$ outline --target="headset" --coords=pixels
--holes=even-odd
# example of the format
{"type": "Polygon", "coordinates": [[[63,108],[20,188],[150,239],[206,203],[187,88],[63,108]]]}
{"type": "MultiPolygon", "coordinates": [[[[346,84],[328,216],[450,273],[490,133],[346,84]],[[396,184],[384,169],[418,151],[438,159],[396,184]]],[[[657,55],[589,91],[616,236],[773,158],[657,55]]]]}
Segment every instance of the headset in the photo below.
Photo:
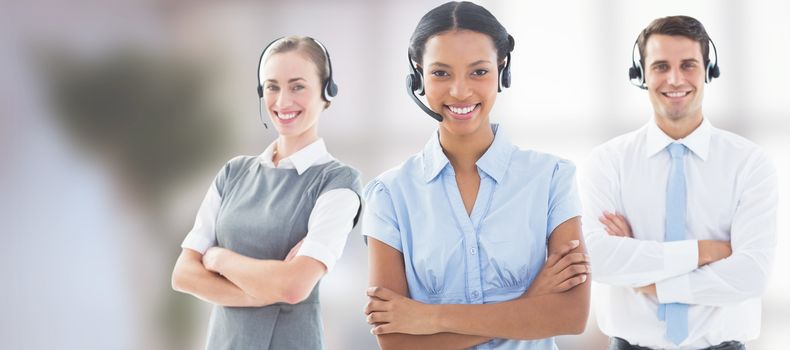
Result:
{"type": "MultiPolygon", "coordinates": [[[[442,115],[433,111],[420,100],[416,95],[425,96],[424,78],[422,69],[416,67],[409,54],[408,59],[410,72],[406,77],[406,85],[407,93],[410,97],[424,112],[437,121],[441,122],[443,119],[442,115]]],[[[510,71],[511,55],[508,51],[505,62],[498,67],[498,88],[497,92],[501,92],[503,88],[509,88],[511,85],[511,69],[510,71]]],[[[513,37],[508,35],[509,40],[512,49],[514,41],[513,37]]]]}
{"type": "MultiPolygon", "coordinates": [[[[629,69],[629,76],[631,84],[647,91],[647,86],[645,80],[644,70],[641,63],[641,56],[638,49],[638,37],[634,44],[632,50],[632,65],[629,69]]],[[[705,83],[711,82],[711,80],[720,76],[720,69],[718,63],[718,57],[716,47],[714,43],[711,39],[708,39],[710,46],[713,50],[713,60],[710,59],[710,49],[709,52],[708,63],[706,68],[705,83]]]]}
{"type": "MultiPolygon", "coordinates": [[[[327,102],[330,102],[338,94],[338,87],[333,78],[333,71],[329,52],[323,44],[317,40],[311,37],[306,37],[316,43],[322,50],[327,60],[328,72],[328,77],[323,81],[322,94],[322,99],[327,102]]],[[[261,70],[264,57],[267,51],[271,46],[285,37],[280,37],[269,43],[262,51],[259,58],[257,73],[257,93],[259,97],[259,114],[262,121],[263,119],[262,107],[263,89],[260,72],[261,70]]],[[[267,124],[263,122],[264,126],[268,128],[267,124]]]]}

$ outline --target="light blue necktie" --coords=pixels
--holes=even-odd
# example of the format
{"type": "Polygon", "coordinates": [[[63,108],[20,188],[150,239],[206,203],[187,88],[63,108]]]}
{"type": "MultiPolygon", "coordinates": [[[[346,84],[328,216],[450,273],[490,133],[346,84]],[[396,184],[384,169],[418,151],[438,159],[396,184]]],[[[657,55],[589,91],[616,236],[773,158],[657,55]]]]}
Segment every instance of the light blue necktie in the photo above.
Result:
{"type": "MultiPolygon", "coordinates": [[[[671,157],[671,163],[666,192],[666,224],[665,241],[673,241],[684,240],[686,236],[685,232],[687,205],[686,196],[686,184],[684,170],[684,157],[687,152],[686,146],[678,143],[671,143],[667,148],[671,157]]],[[[666,322],[666,337],[678,346],[688,335],[688,304],[678,303],[659,304],[658,313],[658,318],[666,322]]]]}

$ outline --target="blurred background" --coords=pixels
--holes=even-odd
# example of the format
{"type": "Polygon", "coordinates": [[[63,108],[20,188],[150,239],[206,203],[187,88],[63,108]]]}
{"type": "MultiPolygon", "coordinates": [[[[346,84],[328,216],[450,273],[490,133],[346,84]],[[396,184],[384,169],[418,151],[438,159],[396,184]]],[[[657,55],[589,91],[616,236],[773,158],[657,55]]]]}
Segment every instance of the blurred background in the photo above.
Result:
{"type": "MultiPolygon", "coordinates": [[[[205,191],[219,168],[235,154],[258,154],[277,136],[272,129],[264,129],[258,117],[256,66],[260,50],[274,38],[294,34],[314,36],[330,50],[340,94],[321,118],[320,132],[334,156],[362,171],[365,182],[420,150],[436,125],[410,101],[404,91],[408,37],[423,14],[443,1],[288,1],[8,0],[0,2],[0,218],[4,243],[0,249],[0,271],[5,278],[0,289],[0,349],[202,349],[210,306],[170,289],[170,272],[205,191]]],[[[790,71],[773,62],[790,61],[790,3],[774,1],[588,1],[584,0],[546,1],[478,1],[496,15],[517,41],[512,62],[513,86],[500,94],[491,119],[504,125],[515,144],[582,162],[593,146],[644,124],[652,115],[647,93],[630,85],[627,78],[632,46],[639,31],[656,17],[685,13],[702,21],[718,47],[722,76],[706,87],[704,114],[717,126],[742,135],[760,144],[775,161],[780,177],[778,252],[772,279],[764,297],[762,336],[748,346],[752,350],[776,349],[790,342],[790,284],[783,269],[790,268],[787,239],[790,162],[790,93],[783,81],[790,81],[790,71]]],[[[362,314],[367,276],[366,251],[357,227],[349,239],[343,258],[321,284],[327,349],[371,349],[377,347],[362,314]]],[[[607,340],[598,330],[593,312],[584,336],[557,338],[562,349],[604,349],[607,340]]]]}

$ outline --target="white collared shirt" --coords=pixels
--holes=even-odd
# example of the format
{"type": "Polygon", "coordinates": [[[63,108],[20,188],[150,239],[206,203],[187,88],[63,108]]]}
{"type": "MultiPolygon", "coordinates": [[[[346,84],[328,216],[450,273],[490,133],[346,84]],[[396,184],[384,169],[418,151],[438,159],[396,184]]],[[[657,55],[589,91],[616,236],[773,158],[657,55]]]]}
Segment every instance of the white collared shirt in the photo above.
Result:
{"type": "MultiPolygon", "coordinates": [[[[297,254],[301,256],[308,256],[321,262],[327,267],[327,271],[331,270],[341,255],[348,236],[353,227],[353,221],[358,211],[360,204],[359,196],[351,189],[341,188],[327,191],[318,197],[308,220],[308,232],[297,254]]],[[[182,244],[182,248],[188,248],[203,254],[209,248],[216,245],[215,225],[221,202],[221,195],[213,182],[198,211],[194,227],[188,234],[182,244]]],[[[328,153],[323,139],[319,139],[288,157],[283,159],[275,166],[272,160],[276,146],[276,142],[268,146],[258,158],[261,166],[285,169],[295,169],[299,175],[312,166],[326,163],[335,159],[328,153]]]]}
{"type": "Polygon", "coordinates": [[[715,128],[706,119],[688,136],[679,140],[672,140],[652,121],[636,131],[617,137],[594,149],[580,175],[584,207],[583,230],[592,260],[596,314],[599,326],[603,333],[625,339],[633,344],[653,348],[700,349],[731,340],[746,342],[759,336],[761,313],[760,297],[765,289],[774,259],[776,238],[777,176],[773,165],[755,144],[737,135],[715,128]],[[684,144],[690,151],[684,156],[687,188],[687,241],[664,242],[666,188],[671,158],[664,147],[673,142],[684,144]],[[689,336],[677,347],[665,338],[665,323],[657,318],[657,305],[670,302],[689,303],[689,336]],[[698,268],[697,240],[723,240],[732,242],[731,257],[698,268]],[[604,211],[622,213],[630,224],[634,238],[609,236],[598,219],[604,211]],[[632,288],[656,283],[658,299],[638,293],[632,288]]]}

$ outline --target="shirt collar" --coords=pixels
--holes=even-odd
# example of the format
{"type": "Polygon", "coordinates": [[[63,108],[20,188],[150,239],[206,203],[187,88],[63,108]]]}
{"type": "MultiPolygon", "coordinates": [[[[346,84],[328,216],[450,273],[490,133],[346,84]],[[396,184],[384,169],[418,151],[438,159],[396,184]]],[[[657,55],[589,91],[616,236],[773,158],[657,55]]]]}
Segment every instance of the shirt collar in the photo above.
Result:
{"type": "MultiPolygon", "coordinates": [[[[499,130],[499,124],[491,124],[492,131],[494,132],[494,140],[481,158],[477,160],[476,165],[484,172],[491,177],[498,183],[502,180],[509,165],[511,156],[515,148],[503,130],[499,130]]],[[[423,160],[424,178],[425,182],[429,182],[438,176],[445,167],[449,164],[449,160],[443,152],[439,139],[438,130],[426,145],[423,151],[423,160]]]]}
{"type": "Polygon", "coordinates": [[[664,133],[657,125],[653,119],[646,126],[646,152],[645,156],[649,158],[663,150],[669,144],[675,142],[685,145],[690,150],[704,161],[707,157],[709,152],[710,140],[712,128],[711,124],[707,119],[703,119],[702,123],[692,133],[685,137],[677,140],[673,139],[664,133]]]}
{"type": "Polygon", "coordinates": [[[312,166],[318,164],[322,164],[333,159],[327,150],[323,139],[320,138],[286,158],[281,159],[276,167],[273,163],[272,159],[276,148],[276,141],[268,146],[259,157],[259,161],[261,165],[272,168],[295,169],[299,175],[312,166]]]}

